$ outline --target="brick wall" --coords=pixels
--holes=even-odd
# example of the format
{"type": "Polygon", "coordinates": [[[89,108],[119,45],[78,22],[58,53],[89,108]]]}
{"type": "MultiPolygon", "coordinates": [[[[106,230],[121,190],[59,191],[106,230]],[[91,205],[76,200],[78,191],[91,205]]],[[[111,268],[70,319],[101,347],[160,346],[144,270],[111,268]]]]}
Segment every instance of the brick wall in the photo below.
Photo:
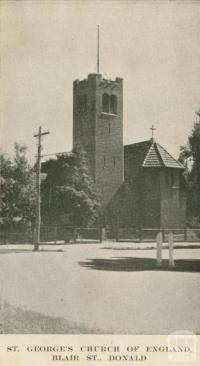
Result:
{"type": "Polygon", "coordinates": [[[140,206],[139,206],[141,221],[141,226],[145,228],[160,228],[160,175],[159,177],[160,172],[159,169],[152,168],[143,169],[140,175],[140,186],[139,190],[140,198],[140,206]]]}
{"type": "Polygon", "coordinates": [[[138,183],[136,180],[133,185],[126,182],[124,182],[120,189],[117,192],[109,204],[105,209],[105,224],[111,225],[113,227],[140,227],[139,208],[139,199],[137,187],[138,187],[138,183]]]}
{"type": "Polygon", "coordinates": [[[95,127],[96,111],[95,107],[96,103],[96,80],[91,80],[89,83],[87,79],[81,81],[77,80],[74,81],[73,90],[73,149],[80,151],[85,151],[88,160],[91,173],[94,179],[95,173],[95,127]],[[81,106],[81,97],[83,97],[83,103],[81,106]],[[86,96],[85,105],[84,104],[84,96],[86,96]]]}
{"type": "Polygon", "coordinates": [[[123,168],[124,164],[123,147],[123,80],[117,77],[114,81],[102,79],[102,76],[98,74],[90,74],[87,79],[80,81],[74,81],[73,133],[73,145],[75,149],[83,149],[87,154],[91,171],[101,198],[102,209],[108,204],[123,182],[123,168]],[[110,96],[114,96],[117,100],[117,109],[115,112],[111,111],[104,112],[102,102],[103,94],[110,96]],[[86,96],[87,102],[86,108],[81,108],[81,96],[86,96]]]}
{"type": "Polygon", "coordinates": [[[148,168],[137,169],[138,175],[136,176],[134,169],[133,171],[132,178],[129,174],[129,178],[117,192],[108,206],[105,216],[106,218],[106,223],[112,226],[144,228],[185,228],[185,203],[184,192],[180,191],[180,171],[173,168],[174,180],[174,184],[166,183],[166,169],[148,168]]]}
{"type": "Polygon", "coordinates": [[[160,193],[161,197],[160,201],[161,215],[161,227],[166,228],[184,228],[185,224],[186,216],[185,218],[186,209],[184,195],[184,193],[180,191],[180,183],[181,175],[182,171],[173,169],[168,169],[162,171],[160,175],[160,193]]]}

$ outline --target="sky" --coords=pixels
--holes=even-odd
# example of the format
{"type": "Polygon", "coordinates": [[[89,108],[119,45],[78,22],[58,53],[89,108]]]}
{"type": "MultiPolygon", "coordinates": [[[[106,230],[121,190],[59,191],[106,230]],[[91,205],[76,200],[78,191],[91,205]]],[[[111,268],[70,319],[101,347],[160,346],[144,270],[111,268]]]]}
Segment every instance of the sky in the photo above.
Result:
{"type": "Polygon", "coordinates": [[[124,78],[124,144],[130,144],[151,138],[150,126],[156,126],[155,136],[157,141],[177,158],[180,146],[185,144],[196,119],[195,111],[200,110],[200,1],[194,1],[41,1],[10,1],[0,2],[1,29],[0,36],[1,66],[1,104],[0,125],[1,131],[0,144],[3,152],[12,154],[14,141],[27,144],[30,161],[34,161],[36,153],[36,140],[33,136],[40,126],[51,133],[43,139],[43,154],[48,154],[72,150],[72,126],[73,120],[72,111],[73,95],[72,90],[73,80],[86,78],[89,73],[96,72],[97,24],[100,24],[100,72],[104,78],[113,79],[117,76],[124,78]]]}

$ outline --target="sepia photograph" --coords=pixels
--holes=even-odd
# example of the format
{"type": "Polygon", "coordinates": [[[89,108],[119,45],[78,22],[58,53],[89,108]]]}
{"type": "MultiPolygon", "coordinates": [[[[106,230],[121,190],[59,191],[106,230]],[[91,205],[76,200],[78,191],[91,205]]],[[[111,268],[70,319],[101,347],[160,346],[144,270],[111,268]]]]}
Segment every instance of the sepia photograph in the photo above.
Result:
{"type": "MultiPolygon", "coordinates": [[[[1,335],[173,335],[179,334],[191,336],[200,335],[200,28],[200,1],[83,1],[46,0],[24,1],[4,1],[0,3],[1,28],[0,36],[1,71],[0,154],[0,329],[1,335]]],[[[120,356],[112,361],[145,361],[124,359],[120,356]]]]}

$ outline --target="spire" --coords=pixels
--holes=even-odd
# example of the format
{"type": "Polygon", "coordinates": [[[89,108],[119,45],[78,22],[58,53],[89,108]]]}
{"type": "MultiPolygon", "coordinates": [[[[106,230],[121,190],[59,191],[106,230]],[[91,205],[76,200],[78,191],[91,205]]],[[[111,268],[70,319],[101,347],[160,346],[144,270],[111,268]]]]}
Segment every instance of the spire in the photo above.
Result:
{"type": "Polygon", "coordinates": [[[97,74],[99,74],[99,24],[97,27],[97,74]]]}

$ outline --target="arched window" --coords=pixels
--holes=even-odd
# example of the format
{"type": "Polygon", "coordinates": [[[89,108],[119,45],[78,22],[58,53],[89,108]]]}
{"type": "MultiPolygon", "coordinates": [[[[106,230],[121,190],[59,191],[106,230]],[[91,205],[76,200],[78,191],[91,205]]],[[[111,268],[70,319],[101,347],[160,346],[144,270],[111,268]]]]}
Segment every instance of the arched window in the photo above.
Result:
{"type": "Polygon", "coordinates": [[[170,186],[174,186],[175,181],[174,172],[173,170],[166,170],[165,173],[165,180],[166,184],[170,186]]]}
{"type": "Polygon", "coordinates": [[[103,166],[105,169],[106,165],[106,157],[104,155],[103,160],[103,166]]]}
{"type": "Polygon", "coordinates": [[[108,94],[104,93],[102,99],[102,106],[103,112],[108,113],[109,113],[110,105],[109,107],[110,102],[109,104],[109,99],[110,99],[108,94]]]}
{"type": "Polygon", "coordinates": [[[87,111],[87,95],[85,94],[83,95],[82,96],[82,109],[83,111],[87,111]]]}
{"type": "Polygon", "coordinates": [[[104,93],[102,97],[102,111],[105,113],[117,114],[117,97],[114,95],[109,95],[106,93],[104,93]]]}
{"type": "Polygon", "coordinates": [[[85,94],[81,94],[83,95],[78,95],[77,98],[77,110],[80,112],[86,112],[87,110],[87,95],[85,94]]]}
{"type": "Polygon", "coordinates": [[[171,184],[173,187],[174,183],[174,173],[171,169],[170,175],[171,179],[171,184]]]}
{"type": "Polygon", "coordinates": [[[165,172],[165,180],[166,184],[169,184],[169,173],[167,169],[165,172]]]}
{"type": "Polygon", "coordinates": [[[117,114],[117,97],[115,95],[111,95],[110,98],[110,113],[117,114]]]}

